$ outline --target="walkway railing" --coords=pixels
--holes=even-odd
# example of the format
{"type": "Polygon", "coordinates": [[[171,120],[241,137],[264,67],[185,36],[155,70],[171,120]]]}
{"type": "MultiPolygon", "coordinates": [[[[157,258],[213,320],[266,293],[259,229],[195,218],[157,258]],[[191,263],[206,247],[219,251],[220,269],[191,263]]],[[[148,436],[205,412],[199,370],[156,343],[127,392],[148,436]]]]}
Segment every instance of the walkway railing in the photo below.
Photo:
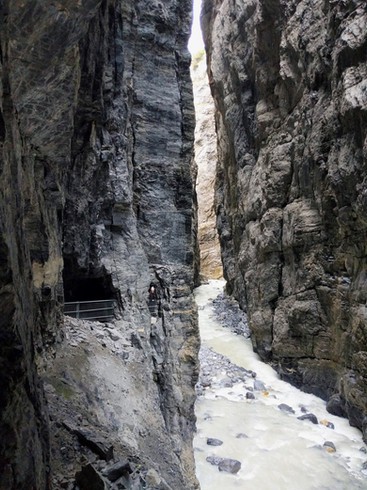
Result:
{"type": "Polygon", "coordinates": [[[114,314],[116,305],[116,300],[97,300],[93,301],[66,302],[64,302],[64,314],[78,319],[97,320],[106,321],[114,318],[114,314]]]}

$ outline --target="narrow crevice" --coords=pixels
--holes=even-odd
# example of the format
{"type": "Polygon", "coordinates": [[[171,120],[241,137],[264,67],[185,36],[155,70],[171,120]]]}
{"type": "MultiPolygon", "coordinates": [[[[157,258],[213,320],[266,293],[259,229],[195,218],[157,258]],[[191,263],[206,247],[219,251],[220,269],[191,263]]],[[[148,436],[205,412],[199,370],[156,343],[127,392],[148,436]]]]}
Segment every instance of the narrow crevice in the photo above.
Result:
{"type": "Polygon", "coordinates": [[[192,56],[191,75],[193,83],[194,99],[196,120],[195,139],[195,162],[197,169],[196,189],[198,205],[198,239],[200,251],[200,267],[202,280],[211,279],[219,279],[223,277],[220,247],[217,230],[217,222],[215,198],[217,175],[217,144],[214,114],[214,102],[210,92],[209,82],[206,71],[206,61],[205,51],[202,49],[192,56]]]}

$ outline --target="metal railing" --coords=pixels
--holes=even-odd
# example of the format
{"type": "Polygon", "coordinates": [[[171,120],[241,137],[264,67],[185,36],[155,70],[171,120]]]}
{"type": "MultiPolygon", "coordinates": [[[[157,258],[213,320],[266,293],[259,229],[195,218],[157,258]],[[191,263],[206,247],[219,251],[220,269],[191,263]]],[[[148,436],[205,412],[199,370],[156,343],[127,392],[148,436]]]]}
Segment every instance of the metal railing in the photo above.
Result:
{"type": "Polygon", "coordinates": [[[95,300],[93,301],[89,301],[67,302],[64,303],[64,314],[78,319],[95,320],[107,321],[114,318],[114,314],[116,305],[116,300],[95,300]]]}

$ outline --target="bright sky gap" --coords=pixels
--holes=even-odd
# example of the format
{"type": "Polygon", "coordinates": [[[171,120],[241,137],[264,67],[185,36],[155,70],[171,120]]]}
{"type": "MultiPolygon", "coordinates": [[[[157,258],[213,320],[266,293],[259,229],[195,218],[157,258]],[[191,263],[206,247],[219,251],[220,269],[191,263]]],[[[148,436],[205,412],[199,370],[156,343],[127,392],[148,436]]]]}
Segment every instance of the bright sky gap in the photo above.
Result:
{"type": "Polygon", "coordinates": [[[201,0],[193,0],[193,14],[194,12],[191,34],[188,45],[189,52],[193,55],[199,51],[204,48],[200,23],[201,0]]]}

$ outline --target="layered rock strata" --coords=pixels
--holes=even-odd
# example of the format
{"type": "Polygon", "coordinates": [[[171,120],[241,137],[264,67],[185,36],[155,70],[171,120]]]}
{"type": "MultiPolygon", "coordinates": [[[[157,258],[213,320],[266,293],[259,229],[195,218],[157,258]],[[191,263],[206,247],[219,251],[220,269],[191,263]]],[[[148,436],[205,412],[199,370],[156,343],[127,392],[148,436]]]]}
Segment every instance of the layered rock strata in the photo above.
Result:
{"type": "Polygon", "coordinates": [[[366,360],[367,356],[366,210],[367,106],[367,3],[360,0],[333,1],[251,0],[244,2],[224,0],[204,0],[202,21],[207,52],[209,80],[216,105],[219,163],[216,187],[216,203],[224,269],[229,291],[247,308],[254,347],[261,357],[273,363],[285,379],[328,400],[330,411],[348,416],[352,425],[363,428],[366,440],[367,384],[366,360]]]}
{"type": "MultiPolygon", "coordinates": [[[[0,489],[48,488],[54,476],[48,473],[56,464],[49,456],[48,417],[40,377],[48,379],[47,357],[53,365],[60,355],[67,356],[68,338],[62,326],[64,297],[69,301],[116,298],[120,317],[117,329],[133,326],[137,331],[131,337],[131,345],[142,351],[141,359],[148,411],[158,408],[162,423],[162,458],[174,462],[174,473],[164,464],[161,470],[162,480],[176,488],[195,488],[191,440],[194,423],[193,407],[197,365],[198,336],[196,314],[191,292],[198,275],[196,241],[195,200],[193,186],[196,176],[192,168],[194,119],[189,69],[190,57],[186,47],[189,34],[191,5],[189,1],[143,1],[93,0],[53,2],[6,0],[0,4],[0,193],[0,248],[1,368],[0,489]],[[155,284],[161,307],[158,319],[152,324],[147,303],[150,282],[155,284]]],[[[114,417],[98,420],[106,434],[123,425],[124,413],[116,409],[114,417]]],[[[142,462],[151,456],[140,443],[136,443],[136,452],[142,462]]],[[[140,402],[130,396],[130,408],[142,416],[140,402]]],[[[60,390],[58,394],[66,405],[71,391],[60,390]]],[[[73,367],[65,364],[65,380],[72,377],[73,367]]],[[[55,439],[54,430],[50,442],[54,449],[64,441],[55,439]]],[[[97,396],[90,405],[105,405],[106,400],[97,396]]],[[[85,392],[93,396],[85,378],[85,392]]],[[[53,393],[49,397],[53,414],[53,393]]]]}
{"type": "Polygon", "coordinates": [[[217,155],[214,110],[214,104],[209,87],[206,68],[205,51],[203,50],[194,55],[191,67],[191,74],[193,83],[196,125],[195,130],[195,161],[197,168],[197,183],[196,187],[198,199],[198,239],[200,251],[200,272],[203,279],[222,279],[223,274],[218,236],[216,229],[216,219],[214,203],[214,184],[216,175],[217,155]]]}

